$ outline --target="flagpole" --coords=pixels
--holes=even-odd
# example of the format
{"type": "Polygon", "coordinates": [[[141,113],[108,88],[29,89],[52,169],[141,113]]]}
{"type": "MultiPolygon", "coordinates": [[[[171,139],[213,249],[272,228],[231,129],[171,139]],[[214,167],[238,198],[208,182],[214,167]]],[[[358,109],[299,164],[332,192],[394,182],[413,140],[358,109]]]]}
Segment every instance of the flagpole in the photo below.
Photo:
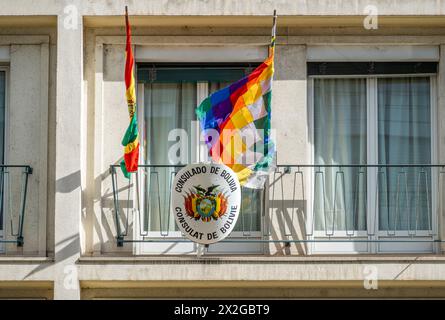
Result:
{"type": "Polygon", "coordinates": [[[124,159],[121,163],[121,168],[126,178],[130,178],[130,172],[136,172],[138,168],[139,158],[139,139],[136,110],[136,93],[135,86],[136,84],[134,74],[134,57],[131,42],[131,29],[128,16],[128,7],[125,5],[126,40],[125,53],[125,67],[124,71],[125,93],[130,120],[129,126],[128,126],[121,143],[125,147],[124,152],[124,159]]]}
{"type": "Polygon", "coordinates": [[[125,6],[125,16],[126,26],[127,26],[129,22],[128,21],[128,6],[125,6]]]}
{"type": "Polygon", "coordinates": [[[270,56],[274,53],[276,38],[276,27],[277,17],[276,10],[274,10],[273,15],[273,22],[271,36],[271,42],[269,48],[269,56],[270,56]]]}

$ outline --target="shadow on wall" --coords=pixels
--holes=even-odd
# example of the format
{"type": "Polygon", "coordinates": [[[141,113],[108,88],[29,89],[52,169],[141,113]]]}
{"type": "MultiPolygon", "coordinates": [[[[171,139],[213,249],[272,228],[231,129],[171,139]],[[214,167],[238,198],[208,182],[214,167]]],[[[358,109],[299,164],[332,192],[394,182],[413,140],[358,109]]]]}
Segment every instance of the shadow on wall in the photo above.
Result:
{"type": "Polygon", "coordinates": [[[274,250],[269,246],[270,254],[283,255],[295,254],[302,255],[307,254],[307,246],[302,242],[293,242],[291,241],[305,240],[307,235],[306,222],[308,218],[307,211],[307,200],[305,199],[304,184],[299,184],[295,174],[285,173],[275,173],[270,176],[269,190],[268,211],[266,214],[266,232],[269,236],[269,239],[274,241],[283,240],[289,240],[286,246],[286,242],[273,242],[274,250]]]}
{"type": "MultiPolygon", "coordinates": [[[[120,174],[115,175],[121,178],[116,181],[117,187],[119,215],[117,222],[116,220],[114,198],[113,193],[112,178],[109,170],[105,170],[99,177],[95,179],[96,191],[94,201],[100,201],[100,220],[99,222],[94,214],[94,228],[98,234],[101,244],[101,253],[124,252],[132,252],[133,248],[132,243],[125,243],[123,247],[117,247],[117,230],[116,223],[119,223],[121,232],[131,237],[133,232],[133,226],[132,215],[128,209],[133,207],[132,191],[133,183],[124,178],[120,174]]],[[[113,164],[118,164],[123,160],[120,159],[113,164]]]]}
{"type": "MultiPolygon", "coordinates": [[[[55,260],[57,264],[79,253],[80,249],[80,239],[78,234],[66,238],[61,241],[56,243],[56,247],[64,246],[62,249],[56,250],[55,255],[55,260]]],[[[24,280],[28,279],[37,273],[44,270],[49,267],[53,266],[53,262],[49,262],[45,263],[41,263],[35,268],[28,273],[24,278],[24,280]]]]}
{"type": "Polygon", "coordinates": [[[80,171],[76,171],[76,172],[70,174],[64,177],[57,180],[56,183],[56,192],[59,193],[69,193],[75,190],[76,189],[81,187],[81,178],[80,171]]]}
{"type": "MultiPolygon", "coordinates": [[[[78,233],[67,237],[61,241],[55,243],[56,250],[55,254],[55,258],[56,262],[60,262],[69,258],[74,255],[79,254],[80,250],[80,239],[78,233]]],[[[62,193],[66,194],[72,192],[81,187],[81,178],[80,169],[56,181],[56,193],[62,193]]],[[[32,270],[31,274],[37,271],[39,270],[32,270]]]]}
{"type": "MultiPolygon", "coordinates": [[[[117,249],[116,244],[116,227],[114,211],[114,204],[111,180],[111,176],[108,169],[95,179],[96,192],[86,189],[82,189],[82,203],[81,226],[86,230],[93,230],[97,235],[104,251],[114,251],[131,250],[131,245],[125,246],[117,249]],[[87,209],[88,197],[94,192],[94,203],[99,201],[101,205],[101,219],[99,222],[94,213],[94,205],[87,209]],[[101,193],[101,184],[104,189],[103,196],[101,193]],[[90,228],[89,223],[93,223],[93,228],[90,228]]],[[[69,193],[81,187],[81,175],[79,170],[56,181],[56,192],[65,193],[69,193]]],[[[56,254],[57,261],[65,259],[80,251],[80,240],[78,235],[76,239],[71,239],[71,242],[56,254]]],[[[129,222],[127,227],[126,215],[123,210],[120,210],[120,221],[121,227],[124,231],[131,232],[132,226],[129,222]]],[[[119,200],[119,208],[126,208],[132,204],[125,200],[119,200]]],[[[128,186],[123,186],[119,188],[119,193],[124,193],[128,186]]],[[[61,245],[61,243],[57,243],[56,246],[61,245]]],[[[92,235],[87,233],[87,237],[92,235]]]]}

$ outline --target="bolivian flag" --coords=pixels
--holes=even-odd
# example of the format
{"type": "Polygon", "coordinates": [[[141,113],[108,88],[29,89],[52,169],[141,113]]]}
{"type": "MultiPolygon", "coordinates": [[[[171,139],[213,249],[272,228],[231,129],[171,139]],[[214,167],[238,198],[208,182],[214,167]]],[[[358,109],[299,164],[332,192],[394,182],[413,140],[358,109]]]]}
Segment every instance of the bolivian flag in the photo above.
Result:
{"type": "Polygon", "coordinates": [[[124,146],[124,159],[121,163],[121,168],[126,178],[130,178],[130,172],[134,172],[137,171],[139,158],[139,148],[138,129],[136,107],[135,78],[134,77],[134,58],[131,43],[131,30],[128,18],[127,6],[126,9],[125,19],[126,23],[126,53],[125,74],[126,96],[130,121],[130,123],[126,131],[121,144],[124,146]]]}

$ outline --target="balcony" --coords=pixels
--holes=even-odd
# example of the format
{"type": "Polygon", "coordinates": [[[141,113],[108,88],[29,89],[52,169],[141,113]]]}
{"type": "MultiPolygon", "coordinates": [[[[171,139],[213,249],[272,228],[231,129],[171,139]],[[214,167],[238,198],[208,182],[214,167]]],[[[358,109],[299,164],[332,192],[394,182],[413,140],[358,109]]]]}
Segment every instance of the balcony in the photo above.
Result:
{"type": "MultiPolygon", "coordinates": [[[[288,254],[378,253],[439,253],[441,241],[438,219],[444,209],[445,165],[426,165],[408,164],[404,165],[279,165],[270,175],[266,188],[260,191],[244,190],[240,214],[236,228],[229,237],[219,243],[204,249],[210,252],[212,246],[225,246],[224,250],[216,250],[221,253],[253,253],[270,254],[276,247],[288,254]]],[[[182,166],[158,165],[144,165],[139,167],[139,172],[129,180],[124,178],[118,166],[112,164],[110,171],[112,178],[117,247],[129,243],[163,248],[159,253],[167,253],[162,245],[184,246],[191,243],[176,228],[173,216],[170,212],[170,190],[173,178],[182,166]]],[[[188,247],[184,252],[194,252],[188,247]]]]}
{"type": "Polygon", "coordinates": [[[19,247],[22,247],[24,243],[24,227],[26,215],[26,204],[28,188],[28,180],[33,171],[31,167],[27,165],[0,165],[0,199],[1,203],[0,210],[0,252],[4,252],[4,244],[15,244],[19,247]]]}

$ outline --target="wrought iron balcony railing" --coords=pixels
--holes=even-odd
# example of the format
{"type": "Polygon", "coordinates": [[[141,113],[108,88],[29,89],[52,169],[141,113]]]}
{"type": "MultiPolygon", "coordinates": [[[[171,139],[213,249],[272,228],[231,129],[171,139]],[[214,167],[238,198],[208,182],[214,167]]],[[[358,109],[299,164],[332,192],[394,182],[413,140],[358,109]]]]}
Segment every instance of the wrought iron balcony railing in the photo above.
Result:
{"type": "MultiPolygon", "coordinates": [[[[445,165],[408,164],[404,165],[341,165],[279,165],[269,176],[269,180],[264,190],[253,192],[245,189],[235,237],[226,238],[223,242],[303,243],[322,242],[444,242],[439,238],[438,217],[444,210],[445,165]],[[273,230],[278,225],[285,225],[279,230],[273,230]],[[281,221],[274,225],[274,218],[281,221]]],[[[139,173],[129,180],[123,178],[117,165],[112,165],[109,170],[112,176],[115,220],[118,247],[127,242],[189,242],[177,232],[170,209],[170,188],[174,176],[182,166],[160,165],[143,165],[139,167],[139,173]],[[130,215],[136,230],[128,234],[130,215]]]]}
{"type": "Polygon", "coordinates": [[[24,242],[24,229],[28,183],[29,175],[32,174],[33,170],[29,165],[0,165],[0,243],[15,243],[18,247],[23,246],[24,242]],[[4,232],[6,228],[9,228],[8,232],[4,232]]]}

